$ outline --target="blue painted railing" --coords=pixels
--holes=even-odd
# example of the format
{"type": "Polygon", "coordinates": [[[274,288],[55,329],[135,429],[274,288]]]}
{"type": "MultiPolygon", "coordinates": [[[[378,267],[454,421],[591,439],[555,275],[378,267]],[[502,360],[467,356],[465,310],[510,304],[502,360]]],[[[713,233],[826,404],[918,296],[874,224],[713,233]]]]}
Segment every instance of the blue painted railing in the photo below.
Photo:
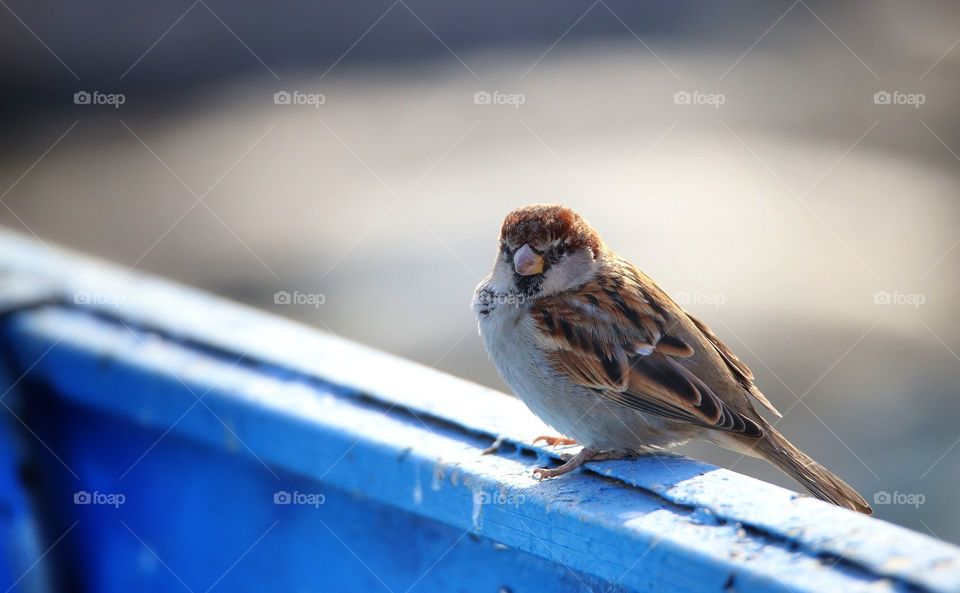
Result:
{"type": "Polygon", "coordinates": [[[512,591],[818,591],[960,591],[960,549],[916,533],[680,456],[652,456],[629,462],[592,463],[585,472],[540,484],[529,470],[555,453],[529,444],[533,436],[550,432],[511,397],[212,296],[29,241],[12,233],[0,233],[0,562],[0,591],[225,591],[512,591]],[[506,440],[498,454],[479,454],[498,435],[506,440]]]}

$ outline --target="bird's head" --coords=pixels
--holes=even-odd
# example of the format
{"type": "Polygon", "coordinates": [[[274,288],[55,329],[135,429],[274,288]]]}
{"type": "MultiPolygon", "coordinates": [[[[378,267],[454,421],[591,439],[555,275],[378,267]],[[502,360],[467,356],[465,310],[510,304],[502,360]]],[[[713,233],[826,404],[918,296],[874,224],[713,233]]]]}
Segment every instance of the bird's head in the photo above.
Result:
{"type": "Polygon", "coordinates": [[[602,241],[596,231],[579,215],[567,207],[551,204],[533,204],[516,209],[507,215],[501,227],[498,256],[494,267],[493,278],[495,285],[506,293],[523,295],[527,299],[553,294],[578,287],[593,277],[597,267],[596,259],[603,249],[602,241]]]}

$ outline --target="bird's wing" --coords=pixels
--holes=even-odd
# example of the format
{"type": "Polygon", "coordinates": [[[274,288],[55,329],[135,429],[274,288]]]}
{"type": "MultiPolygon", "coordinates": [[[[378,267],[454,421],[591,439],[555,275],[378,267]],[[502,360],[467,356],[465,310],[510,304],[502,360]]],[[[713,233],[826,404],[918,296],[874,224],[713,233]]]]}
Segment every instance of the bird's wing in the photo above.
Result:
{"type": "Polygon", "coordinates": [[[712,344],[738,382],[761,404],[777,416],[782,418],[782,415],[754,384],[754,377],[752,372],[711,330],[707,325],[687,312],[686,314],[705,338],[712,344]]]}
{"type": "Polygon", "coordinates": [[[606,400],[654,415],[756,438],[764,435],[758,423],[727,406],[698,376],[677,361],[695,354],[693,347],[670,333],[675,322],[656,301],[646,296],[635,272],[625,269],[623,274],[610,275],[590,282],[574,292],[541,299],[530,311],[538,332],[538,342],[547,352],[547,359],[557,372],[563,373],[573,382],[590,389],[606,400]]]}

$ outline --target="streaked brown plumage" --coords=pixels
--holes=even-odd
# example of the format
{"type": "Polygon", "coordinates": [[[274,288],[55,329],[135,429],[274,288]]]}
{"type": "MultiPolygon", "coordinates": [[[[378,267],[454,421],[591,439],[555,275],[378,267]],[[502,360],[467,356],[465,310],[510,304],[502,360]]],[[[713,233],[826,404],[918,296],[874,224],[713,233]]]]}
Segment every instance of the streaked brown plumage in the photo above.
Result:
{"type": "Polygon", "coordinates": [[[505,380],[523,401],[547,423],[584,446],[583,451],[558,469],[537,471],[544,477],[559,475],[591,459],[628,456],[665,447],[694,438],[703,438],[749,455],[763,457],[793,477],[818,498],[865,513],[871,508],[852,488],[789,443],[754,409],[754,401],[779,416],[776,409],[754,384],[752,372],[704,323],[687,313],[642,272],[607,248],[589,224],[572,210],[557,205],[532,205],[510,212],[501,228],[501,249],[492,274],[478,287],[473,302],[487,349],[505,380]]]}

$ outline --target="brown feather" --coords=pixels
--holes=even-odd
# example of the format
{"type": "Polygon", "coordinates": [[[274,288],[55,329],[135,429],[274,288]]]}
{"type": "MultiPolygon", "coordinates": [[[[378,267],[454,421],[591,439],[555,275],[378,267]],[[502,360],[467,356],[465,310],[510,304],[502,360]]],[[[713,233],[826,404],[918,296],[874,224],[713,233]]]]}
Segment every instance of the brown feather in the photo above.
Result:
{"type": "Polygon", "coordinates": [[[707,339],[721,356],[731,372],[741,385],[760,403],[778,417],[783,416],[768,399],[755,387],[753,373],[711,330],[707,325],[693,315],[686,313],[697,328],[707,339]]]}
{"type": "Polygon", "coordinates": [[[655,415],[754,438],[762,437],[763,431],[757,423],[724,403],[705,382],[675,359],[694,357],[695,349],[679,337],[667,333],[677,324],[670,323],[664,306],[644,292],[640,276],[630,264],[618,259],[616,273],[601,276],[572,293],[541,298],[533,312],[536,324],[543,337],[541,342],[549,348],[548,360],[555,368],[579,385],[592,389],[609,401],[655,415]]]}

